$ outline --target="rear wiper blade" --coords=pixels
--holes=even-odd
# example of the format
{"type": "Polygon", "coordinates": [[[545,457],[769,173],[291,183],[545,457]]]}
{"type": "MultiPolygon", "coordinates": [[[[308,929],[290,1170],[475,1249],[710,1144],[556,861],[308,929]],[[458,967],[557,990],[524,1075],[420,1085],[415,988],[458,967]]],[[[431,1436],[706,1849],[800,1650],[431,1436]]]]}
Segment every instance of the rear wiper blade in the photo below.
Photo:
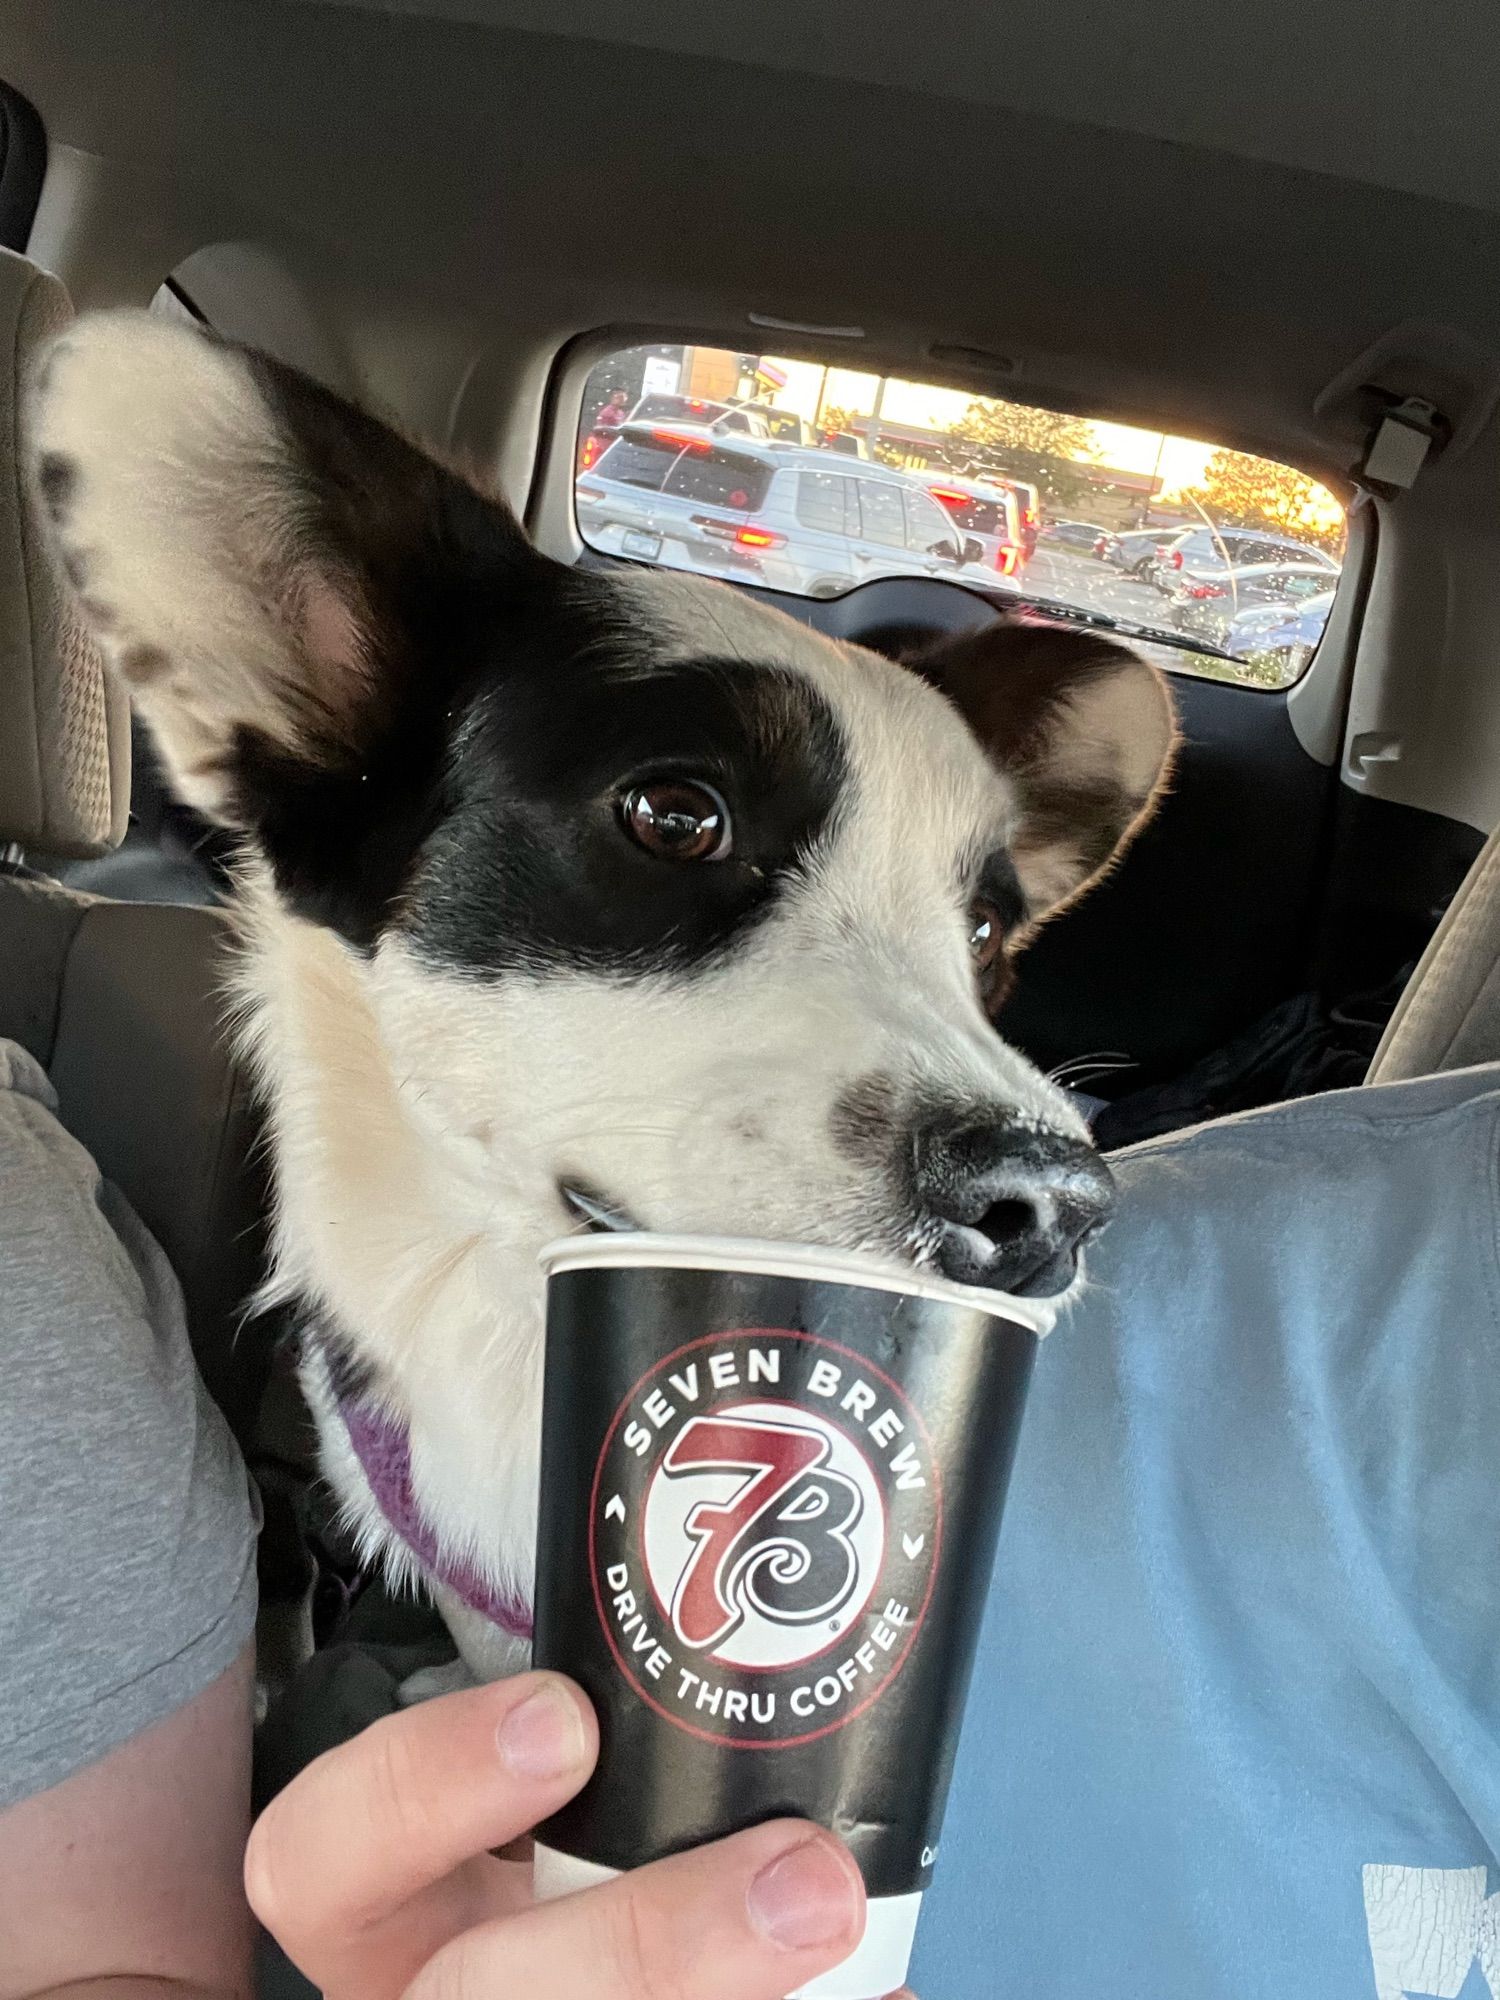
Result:
{"type": "Polygon", "coordinates": [[[1082,607],[1061,600],[1020,592],[1015,601],[1055,619],[1146,641],[1163,644],[1238,663],[1237,656],[1218,646],[1177,629],[1163,627],[1082,607]]]}

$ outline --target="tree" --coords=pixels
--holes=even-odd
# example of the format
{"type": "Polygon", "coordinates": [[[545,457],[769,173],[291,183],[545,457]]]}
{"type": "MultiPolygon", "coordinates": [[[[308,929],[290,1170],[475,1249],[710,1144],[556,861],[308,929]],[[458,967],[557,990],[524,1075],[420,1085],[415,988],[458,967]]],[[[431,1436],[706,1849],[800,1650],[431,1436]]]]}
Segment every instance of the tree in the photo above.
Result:
{"type": "Polygon", "coordinates": [[[1010,476],[1035,485],[1044,499],[1056,506],[1070,506],[1092,486],[1084,467],[1100,457],[1088,421],[1048,410],[990,398],[977,398],[950,431],[949,458],[956,470],[967,463],[971,469],[1010,476]]]}
{"type": "Polygon", "coordinates": [[[1340,553],[1344,542],[1344,523],[1326,489],[1305,474],[1264,459],[1221,448],[1209,457],[1199,482],[1181,493],[1182,502],[1200,509],[1217,525],[1265,529],[1340,553]]]}

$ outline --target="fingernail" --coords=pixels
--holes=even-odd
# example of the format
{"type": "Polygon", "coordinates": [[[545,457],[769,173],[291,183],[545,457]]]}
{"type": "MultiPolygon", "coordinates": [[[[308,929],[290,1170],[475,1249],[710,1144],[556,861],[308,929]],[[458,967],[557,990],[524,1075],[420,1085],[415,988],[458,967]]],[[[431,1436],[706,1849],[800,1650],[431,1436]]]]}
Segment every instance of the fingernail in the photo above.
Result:
{"type": "Polygon", "coordinates": [[[513,1775],[533,1780],[557,1778],[577,1768],[585,1760],[586,1744],[582,1719],[574,1698],[556,1682],[546,1681],[506,1716],[496,1732],[502,1760],[513,1775]]]}
{"type": "Polygon", "coordinates": [[[747,1906],[753,1927],[783,1950],[803,1949],[852,1939],[857,1919],[858,1899],[851,1868],[826,1840],[812,1837],[778,1857],[753,1879],[747,1891],[747,1906]]]}

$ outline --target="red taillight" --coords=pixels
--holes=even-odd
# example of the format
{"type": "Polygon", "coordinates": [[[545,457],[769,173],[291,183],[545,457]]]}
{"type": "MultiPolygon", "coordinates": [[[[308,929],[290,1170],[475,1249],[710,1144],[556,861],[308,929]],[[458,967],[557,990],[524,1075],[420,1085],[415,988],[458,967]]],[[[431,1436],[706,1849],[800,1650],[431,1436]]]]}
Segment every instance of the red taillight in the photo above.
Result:
{"type": "Polygon", "coordinates": [[[1189,588],[1187,595],[1191,598],[1197,600],[1226,595],[1225,586],[1207,583],[1200,583],[1189,588]]]}
{"type": "Polygon", "coordinates": [[[996,559],[997,566],[1001,574],[1008,577],[1016,572],[1019,556],[1019,550],[1011,545],[1006,545],[998,551],[996,559]]]}
{"type": "Polygon", "coordinates": [[[753,526],[739,527],[710,515],[695,515],[691,517],[694,525],[700,528],[705,535],[717,540],[735,543],[741,547],[759,549],[772,549],[784,546],[788,538],[783,534],[753,526]]]}
{"type": "Polygon", "coordinates": [[[1171,552],[1170,561],[1172,567],[1178,570],[1182,570],[1184,563],[1183,552],[1179,549],[1171,552]]]}
{"type": "Polygon", "coordinates": [[[959,490],[937,486],[933,486],[928,489],[931,495],[941,503],[950,507],[967,505],[973,496],[959,490]]]}
{"type": "Polygon", "coordinates": [[[591,433],[585,440],[579,469],[585,471],[591,468],[599,456],[603,444],[597,433],[591,433]]]}
{"type": "Polygon", "coordinates": [[[1026,507],[1022,516],[1023,526],[1030,528],[1036,525],[1037,517],[1034,509],[1026,507]]]}
{"type": "Polygon", "coordinates": [[[709,440],[664,429],[656,428],[651,433],[654,442],[667,447],[703,455],[707,455],[714,447],[709,440]]]}

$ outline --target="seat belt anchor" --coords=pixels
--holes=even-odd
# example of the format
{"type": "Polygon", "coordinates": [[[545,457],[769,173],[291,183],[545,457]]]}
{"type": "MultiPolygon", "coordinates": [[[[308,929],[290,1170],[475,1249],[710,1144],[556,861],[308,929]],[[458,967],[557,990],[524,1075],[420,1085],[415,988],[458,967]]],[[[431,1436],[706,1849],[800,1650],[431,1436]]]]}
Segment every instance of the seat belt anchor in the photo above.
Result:
{"type": "Polygon", "coordinates": [[[1364,460],[1357,475],[1361,483],[1390,498],[1410,488],[1425,465],[1435,443],[1446,428],[1445,421],[1434,404],[1421,397],[1407,396],[1385,411],[1373,433],[1364,460]]]}

